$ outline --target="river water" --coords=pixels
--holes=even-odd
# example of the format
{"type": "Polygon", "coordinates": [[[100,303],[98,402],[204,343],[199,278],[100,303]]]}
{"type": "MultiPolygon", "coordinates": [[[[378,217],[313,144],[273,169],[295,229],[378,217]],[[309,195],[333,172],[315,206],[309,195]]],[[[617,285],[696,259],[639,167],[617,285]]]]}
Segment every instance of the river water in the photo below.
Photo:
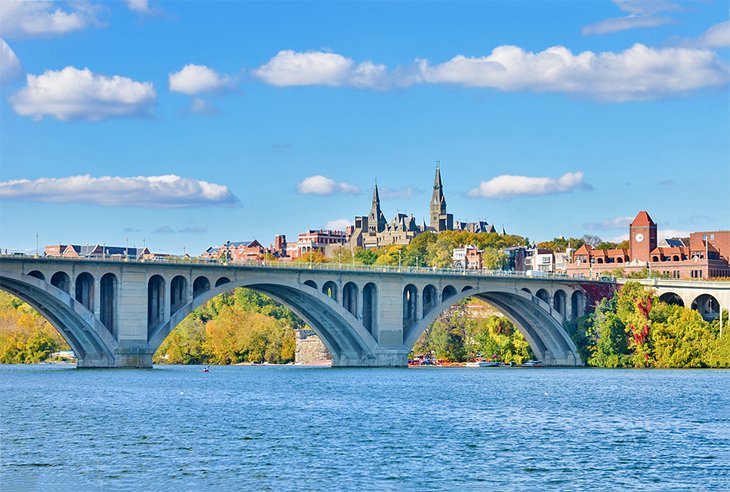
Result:
{"type": "Polygon", "coordinates": [[[344,369],[294,367],[213,367],[208,374],[193,366],[156,367],[152,370],[75,370],[72,366],[42,365],[34,366],[0,366],[0,490],[355,490],[394,490],[581,489],[730,490],[730,371],[480,368],[344,369]]]}

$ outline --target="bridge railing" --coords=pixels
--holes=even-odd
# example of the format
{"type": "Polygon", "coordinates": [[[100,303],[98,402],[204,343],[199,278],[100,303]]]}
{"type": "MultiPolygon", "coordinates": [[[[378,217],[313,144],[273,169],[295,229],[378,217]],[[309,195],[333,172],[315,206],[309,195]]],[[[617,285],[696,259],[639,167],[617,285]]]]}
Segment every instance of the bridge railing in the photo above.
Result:
{"type": "Polygon", "coordinates": [[[432,275],[436,274],[447,275],[459,275],[477,277],[504,277],[569,280],[581,279],[592,281],[611,283],[615,282],[615,278],[605,277],[590,279],[580,275],[569,276],[563,273],[537,272],[533,271],[521,272],[506,270],[479,270],[475,269],[380,265],[369,265],[353,263],[327,262],[329,263],[270,261],[225,261],[210,258],[173,256],[146,258],[137,258],[114,255],[83,257],[39,256],[15,253],[8,254],[0,253],[0,258],[4,258],[16,260],[49,261],[67,261],[71,262],[86,261],[93,262],[106,261],[116,263],[138,263],[211,266],[235,268],[239,267],[250,268],[273,268],[287,270],[305,270],[351,272],[381,272],[432,275]]]}

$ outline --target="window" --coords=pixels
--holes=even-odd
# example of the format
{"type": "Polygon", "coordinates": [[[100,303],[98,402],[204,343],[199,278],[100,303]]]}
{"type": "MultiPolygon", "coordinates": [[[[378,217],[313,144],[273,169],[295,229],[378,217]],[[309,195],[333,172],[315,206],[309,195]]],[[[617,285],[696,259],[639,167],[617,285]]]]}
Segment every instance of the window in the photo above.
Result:
{"type": "Polygon", "coordinates": [[[710,235],[710,240],[713,241],[715,240],[715,237],[714,233],[710,235]]]}

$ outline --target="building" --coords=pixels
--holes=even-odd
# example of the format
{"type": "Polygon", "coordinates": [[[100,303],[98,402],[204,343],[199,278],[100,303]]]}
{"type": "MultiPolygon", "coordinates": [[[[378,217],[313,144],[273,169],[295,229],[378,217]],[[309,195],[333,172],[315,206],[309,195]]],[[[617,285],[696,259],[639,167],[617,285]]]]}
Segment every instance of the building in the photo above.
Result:
{"type": "Polygon", "coordinates": [[[657,226],[646,211],[640,211],[629,227],[629,249],[619,249],[599,250],[585,244],[576,250],[567,269],[568,274],[596,277],[604,273],[622,272],[626,274],[647,270],[672,278],[691,279],[730,277],[730,231],[691,232],[688,247],[683,240],[671,239],[658,244],[657,226]]]}
{"type": "MultiPolygon", "coordinates": [[[[371,202],[371,210],[367,216],[356,216],[354,220],[354,226],[349,226],[347,230],[349,234],[349,243],[351,247],[372,248],[377,248],[396,244],[401,245],[408,245],[415,236],[428,231],[437,233],[454,230],[463,230],[476,233],[487,232],[496,232],[495,227],[487,222],[482,220],[475,222],[455,222],[452,214],[448,213],[439,163],[437,163],[431,199],[429,205],[429,224],[418,224],[414,216],[397,213],[389,223],[382,212],[377,182],[375,185],[371,202]]],[[[501,233],[505,234],[504,227],[501,233]]]]}
{"type": "Polygon", "coordinates": [[[241,241],[235,242],[229,241],[219,246],[212,246],[202,253],[200,257],[212,259],[226,259],[230,261],[237,262],[262,261],[265,254],[269,252],[256,240],[250,241],[241,241]]]}
{"type": "Polygon", "coordinates": [[[468,269],[474,269],[481,270],[483,267],[483,250],[480,249],[473,245],[468,245],[463,247],[453,249],[453,264],[455,268],[468,269]]]}
{"type": "Polygon", "coordinates": [[[45,245],[44,250],[45,255],[51,257],[76,258],[111,259],[152,259],[159,256],[167,256],[169,255],[152,254],[149,249],[145,247],[141,248],[131,247],[110,246],[98,244],[90,245],[54,244],[54,245],[45,245]]]}
{"type": "Polygon", "coordinates": [[[319,252],[326,254],[335,247],[345,245],[347,238],[346,232],[335,230],[330,230],[320,229],[318,230],[309,230],[298,235],[298,240],[294,248],[290,249],[287,245],[287,251],[292,258],[298,258],[309,252],[319,252]]]}
{"type": "Polygon", "coordinates": [[[525,271],[538,271],[548,273],[553,273],[555,270],[555,259],[553,250],[538,248],[528,248],[525,252],[525,271]]]}

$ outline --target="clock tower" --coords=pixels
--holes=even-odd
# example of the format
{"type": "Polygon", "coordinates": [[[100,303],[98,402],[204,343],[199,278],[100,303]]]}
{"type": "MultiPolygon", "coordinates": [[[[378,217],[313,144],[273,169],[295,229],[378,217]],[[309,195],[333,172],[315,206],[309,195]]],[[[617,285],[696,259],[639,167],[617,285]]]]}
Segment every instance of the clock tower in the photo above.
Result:
{"type": "Polygon", "coordinates": [[[629,236],[630,249],[629,254],[631,261],[638,260],[645,262],[649,262],[651,258],[650,254],[657,246],[657,228],[656,224],[651,218],[646,211],[640,211],[630,226],[630,238],[629,236]]]}

